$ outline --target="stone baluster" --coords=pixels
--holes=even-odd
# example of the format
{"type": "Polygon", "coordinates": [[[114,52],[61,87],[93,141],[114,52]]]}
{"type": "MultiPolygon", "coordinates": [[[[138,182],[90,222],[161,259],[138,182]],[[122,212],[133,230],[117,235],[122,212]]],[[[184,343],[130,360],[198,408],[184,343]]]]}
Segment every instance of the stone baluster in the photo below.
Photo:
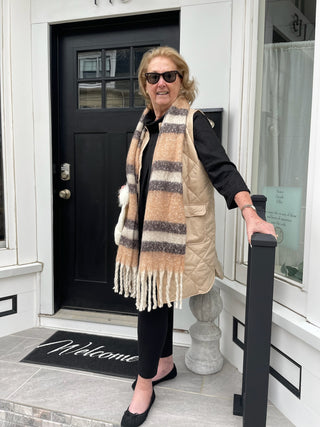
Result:
{"type": "Polygon", "coordinates": [[[220,352],[219,345],[219,341],[221,336],[221,332],[219,328],[213,321],[218,317],[222,310],[222,301],[218,289],[214,287],[206,294],[198,295],[191,297],[189,303],[191,311],[198,321],[192,325],[189,330],[192,340],[191,346],[188,350],[185,356],[185,362],[187,367],[193,372],[199,374],[206,375],[215,373],[221,370],[223,365],[223,358],[220,352]]]}

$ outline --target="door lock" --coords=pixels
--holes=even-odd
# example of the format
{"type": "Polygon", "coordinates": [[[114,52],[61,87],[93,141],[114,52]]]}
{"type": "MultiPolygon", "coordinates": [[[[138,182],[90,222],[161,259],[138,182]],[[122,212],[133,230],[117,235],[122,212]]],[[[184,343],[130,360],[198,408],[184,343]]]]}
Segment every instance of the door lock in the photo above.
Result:
{"type": "Polygon", "coordinates": [[[60,172],[60,176],[61,180],[66,181],[70,180],[70,164],[68,163],[64,163],[62,164],[61,165],[60,172]]]}
{"type": "Polygon", "coordinates": [[[68,189],[63,189],[65,190],[61,190],[59,193],[59,197],[66,200],[70,199],[71,195],[71,191],[68,189]]]}

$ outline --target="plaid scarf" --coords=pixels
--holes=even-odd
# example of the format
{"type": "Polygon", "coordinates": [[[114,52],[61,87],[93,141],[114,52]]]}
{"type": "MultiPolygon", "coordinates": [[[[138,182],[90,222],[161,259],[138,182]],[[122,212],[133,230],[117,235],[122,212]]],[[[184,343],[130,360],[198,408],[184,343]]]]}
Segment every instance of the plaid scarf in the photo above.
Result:
{"type": "Polygon", "coordinates": [[[175,286],[175,297],[176,305],[181,307],[182,301],[182,284],[186,246],[186,223],[183,200],[182,163],[183,146],[185,137],[187,116],[190,108],[185,98],[179,97],[170,108],[163,119],[154,153],[152,165],[143,226],[141,246],[139,241],[138,222],[138,206],[140,174],[143,148],[142,144],[145,133],[145,118],[150,110],[146,108],[139,121],[131,142],[127,158],[126,171],[129,190],[129,201],[127,213],[119,244],[116,260],[114,287],[115,292],[136,298],[136,306],[139,311],[163,306],[163,294],[167,305],[171,306],[169,294],[171,286],[175,286]]]}

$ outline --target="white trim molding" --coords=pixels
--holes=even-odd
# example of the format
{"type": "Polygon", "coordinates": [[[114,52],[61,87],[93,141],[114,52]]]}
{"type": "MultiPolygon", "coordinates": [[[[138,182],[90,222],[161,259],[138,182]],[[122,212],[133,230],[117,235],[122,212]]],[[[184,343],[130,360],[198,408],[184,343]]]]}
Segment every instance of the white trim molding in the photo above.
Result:
{"type": "Polygon", "coordinates": [[[33,89],[34,133],[35,155],[35,169],[37,208],[37,238],[38,258],[45,265],[41,276],[40,313],[53,314],[54,310],[54,290],[53,267],[53,206],[52,159],[51,105],[50,70],[50,26],[46,23],[32,25],[32,67],[33,89]]]}
{"type": "Polygon", "coordinates": [[[13,127],[12,85],[11,48],[11,10],[9,1],[0,1],[0,16],[1,22],[0,41],[1,51],[0,55],[1,59],[0,68],[1,98],[2,149],[3,163],[3,179],[5,206],[5,221],[6,247],[0,249],[0,266],[13,265],[17,263],[16,238],[16,212],[15,189],[14,164],[13,127]]]}
{"type": "Polygon", "coordinates": [[[320,283],[319,260],[320,225],[319,221],[320,203],[320,190],[319,186],[320,178],[320,148],[319,144],[320,134],[320,7],[317,7],[316,20],[315,45],[314,60],[313,95],[311,123],[308,173],[307,199],[306,204],[305,246],[304,263],[304,281],[306,284],[308,292],[307,313],[307,317],[308,321],[320,327],[320,312],[319,308],[320,300],[320,283]]]}

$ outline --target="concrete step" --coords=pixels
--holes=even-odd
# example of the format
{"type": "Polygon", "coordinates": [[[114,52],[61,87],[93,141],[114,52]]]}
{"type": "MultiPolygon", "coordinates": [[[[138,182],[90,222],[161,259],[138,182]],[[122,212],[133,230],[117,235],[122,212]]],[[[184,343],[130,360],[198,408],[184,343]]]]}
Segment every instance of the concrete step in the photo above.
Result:
{"type": "Polygon", "coordinates": [[[74,415],[26,405],[24,405],[0,399],[0,427],[24,427],[28,426],[39,427],[113,427],[118,425],[108,422],[81,417],[74,415]]]}

